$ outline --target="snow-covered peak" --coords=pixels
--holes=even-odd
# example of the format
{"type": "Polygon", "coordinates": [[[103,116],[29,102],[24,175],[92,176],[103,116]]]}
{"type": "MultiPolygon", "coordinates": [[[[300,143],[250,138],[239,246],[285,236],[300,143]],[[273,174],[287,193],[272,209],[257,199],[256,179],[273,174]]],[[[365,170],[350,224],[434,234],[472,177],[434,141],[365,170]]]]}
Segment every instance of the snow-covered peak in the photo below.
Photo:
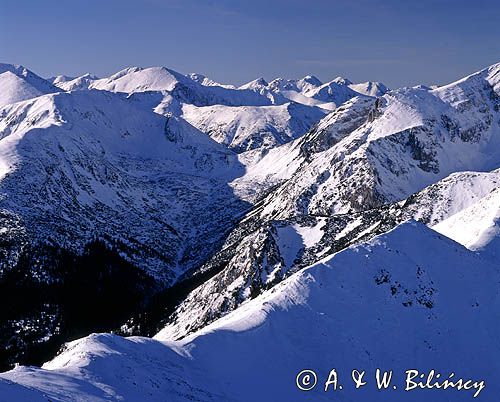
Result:
{"type": "Polygon", "coordinates": [[[298,80],[298,82],[306,83],[310,85],[317,86],[323,85],[322,84],[322,83],[316,76],[310,75],[308,75],[298,80]]]}
{"type": "MultiPolygon", "coordinates": [[[[324,99],[332,99],[335,95],[342,105],[319,123],[316,128],[299,140],[303,153],[297,157],[294,166],[301,166],[297,172],[266,200],[266,213],[279,219],[305,213],[322,214],[327,215],[374,207],[384,203],[393,202],[404,199],[454,172],[465,171],[490,171],[500,166],[500,100],[487,79],[488,70],[484,73],[474,75],[451,85],[432,91],[422,89],[406,88],[391,91],[377,99],[365,97],[366,102],[352,102],[349,85],[324,84],[314,96],[324,99]]],[[[281,170],[279,162],[266,160],[267,175],[274,176],[274,167],[281,170]]]]}
{"type": "Polygon", "coordinates": [[[335,83],[341,85],[351,85],[352,83],[349,79],[339,76],[337,77],[328,83],[335,83]]]}
{"type": "Polygon", "coordinates": [[[226,84],[221,84],[209,78],[202,74],[196,73],[191,73],[187,75],[187,77],[196,82],[202,85],[207,86],[217,86],[230,89],[236,89],[236,87],[232,85],[226,84]]]}
{"type": "Polygon", "coordinates": [[[55,85],[65,91],[82,90],[89,89],[90,85],[99,79],[99,78],[89,73],[87,73],[79,77],[74,78],[70,80],[54,83],[55,85]]]}
{"type": "Polygon", "coordinates": [[[373,97],[382,95],[388,90],[383,84],[370,82],[355,84],[344,78],[338,77],[333,80],[323,84],[319,79],[314,76],[309,75],[299,80],[288,80],[281,78],[277,78],[269,83],[268,88],[272,91],[277,92],[292,101],[310,106],[316,106],[328,111],[332,111],[341,104],[356,96],[368,96],[373,97]]]}
{"type": "Polygon", "coordinates": [[[281,91],[290,91],[288,90],[296,91],[302,93],[314,88],[316,88],[322,85],[322,82],[315,76],[308,75],[298,80],[294,79],[287,79],[279,77],[270,82],[268,85],[272,90],[281,91]]]}
{"type": "Polygon", "coordinates": [[[73,80],[74,79],[78,77],[72,76],[63,75],[60,75],[56,76],[50,77],[46,80],[55,85],[62,83],[73,80]]]}
{"type": "Polygon", "coordinates": [[[184,82],[189,79],[183,75],[172,70],[162,67],[152,67],[148,68],[132,67],[120,71],[112,76],[95,81],[90,86],[91,89],[97,89],[118,92],[123,92],[127,93],[151,91],[172,91],[178,82],[184,82]]]}
{"type": "Polygon", "coordinates": [[[6,71],[0,74],[0,108],[6,105],[33,98],[43,95],[44,93],[28,83],[25,79],[21,78],[17,75],[9,71],[6,71]]]}
{"type": "Polygon", "coordinates": [[[90,83],[89,89],[94,89],[126,93],[130,95],[143,94],[147,92],[157,92],[152,96],[157,98],[158,103],[151,105],[151,96],[145,95],[149,98],[146,104],[157,111],[163,110],[168,113],[180,111],[179,103],[190,104],[197,106],[225,105],[230,106],[260,106],[286,103],[287,99],[266,89],[265,87],[252,89],[235,89],[230,86],[210,85],[203,84],[203,79],[198,75],[192,78],[164,67],[154,67],[148,68],[132,67],[123,70],[109,77],[100,79],[90,83]],[[173,110],[166,105],[171,104],[174,99],[173,110]]]}
{"type": "Polygon", "coordinates": [[[351,89],[361,94],[374,97],[378,97],[383,95],[390,90],[382,83],[378,82],[363,82],[365,83],[351,84],[349,85],[351,89]]]}
{"type": "Polygon", "coordinates": [[[190,73],[186,75],[186,76],[194,81],[199,83],[203,85],[207,85],[208,86],[216,84],[215,81],[213,81],[205,76],[205,75],[197,73],[190,73]]]}
{"type": "Polygon", "coordinates": [[[499,98],[500,96],[500,62],[489,67],[454,82],[433,89],[434,94],[453,106],[460,109],[466,109],[469,103],[476,103],[475,98],[483,93],[486,88],[484,87],[490,85],[499,98]]]}
{"type": "Polygon", "coordinates": [[[301,93],[304,93],[311,89],[316,88],[322,85],[322,83],[317,77],[310,75],[308,75],[302,78],[297,81],[296,82],[296,86],[301,93]]]}
{"type": "Polygon", "coordinates": [[[269,84],[267,82],[264,78],[260,77],[247,83],[240,86],[239,89],[244,89],[259,90],[263,88],[267,88],[269,84]]]}
{"type": "Polygon", "coordinates": [[[31,86],[41,93],[48,93],[57,92],[58,88],[54,87],[51,83],[24,67],[25,66],[0,63],[0,74],[8,71],[16,75],[20,78],[23,79],[31,86]]]}
{"type": "Polygon", "coordinates": [[[304,95],[326,103],[333,103],[337,108],[341,104],[352,98],[361,94],[350,88],[352,82],[341,77],[337,77],[337,78],[318,87],[313,87],[304,91],[304,95]]]}
{"type": "MultiPolygon", "coordinates": [[[[175,115],[167,118],[154,113],[140,110],[121,96],[102,91],[93,90],[51,94],[0,109],[0,138],[15,137],[16,142],[21,141],[26,133],[37,129],[50,127],[55,136],[54,143],[67,140],[57,134],[61,129],[84,133],[88,136],[89,144],[95,140],[110,154],[123,152],[142,158],[157,158],[174,162],[170,167],[175,170],[174,165],[180,163],[179,172],[188,173],[186,163],[191,166],[192,172],[197,171],[200,176],[205,174],[195,167],[195,160],[187,155],[195,156],[195,148],[202,148],[204,152],[227,155],[232,153],[175,115]],[[22,115],[25,119],[17,119],[22,115]],[[175,148],[183,148],[183,152],[175,148]],[[96,133],[95,127],[99,127],[96,133]]],[[[25,141],[36,142],[43,139],[42,133],[38,133],[39,137],[32,135],[25,141]]],[[[7,140],[0,149],[8,147],[7,140]]],[[[214,173],[210,170],[207,174],[212,178],[214,173]]],[[[41,146],[39,152],[44,153],[45,149],[41,146]]],[[[222,170],[226,167],[223,163],[222,170]]]]}

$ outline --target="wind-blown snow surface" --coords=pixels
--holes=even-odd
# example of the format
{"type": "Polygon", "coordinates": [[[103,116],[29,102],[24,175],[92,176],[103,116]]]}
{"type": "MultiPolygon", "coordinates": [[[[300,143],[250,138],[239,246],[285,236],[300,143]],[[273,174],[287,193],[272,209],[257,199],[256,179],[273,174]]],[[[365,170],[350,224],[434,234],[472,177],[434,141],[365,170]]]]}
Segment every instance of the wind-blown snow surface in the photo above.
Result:
{"type": "Polygon", "coordinates": [[[352,247],[294,275],[273,289],[181,342],[161,342],[161,332],[155,340],[144,338],[122,338],[111,335],[94,335],[68,344],[65,351],[42,368],[20,367],[1,375],[4,380],[14,381],[18,387],[1,383],[0,395],[17,400],[24,393],[39,392],[34,400],[71,401],[137,400],[220,401],[335,400],[406,401],[421,401],[423,397],[443,401],[469,401],[475,391],[437,390],[404,391],[404,371],[408,369],[436,370],[446,377],[453,371],[457,377],[485,380],[486,388],[480,392],[480,400],[494,402],[500,390],[496,379],[500,373],[498,362],[499,315],[498,268],[454,242],[416,222],[409,222],[360,246],[352,247]],[[295,386],[295,374],[306,368],[315,369],[320,379],[316,390],[308,393],[299,391],[295,386]],[[377,391],[374,381],[375,368],[394,371],[395,390],[377,391]],[[331,368],[338,369],[342,390],[323,392],[324,383],[331,368]],[[367,385],[356,391],[350,379],[351,369],[367,370],[367,385]]]}
{"type": "Polygon", "coordinates": [[[434,226],[435,230],[449,237],[462,244],[469,249],[479,251],[490,257],[498,262],[500,258],[500,186],[489,194],[469,207],[462,210],[434,226]]]}

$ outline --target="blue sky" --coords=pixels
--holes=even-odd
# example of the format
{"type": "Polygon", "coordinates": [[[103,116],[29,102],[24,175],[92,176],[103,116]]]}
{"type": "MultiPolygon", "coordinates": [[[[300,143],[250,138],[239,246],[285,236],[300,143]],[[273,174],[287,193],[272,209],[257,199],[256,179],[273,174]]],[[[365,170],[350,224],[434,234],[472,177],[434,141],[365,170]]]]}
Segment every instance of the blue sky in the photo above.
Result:
{"type": "Polygon", "coordinates": [[[377,80],[393,87],[418,84],[446,83],[500,61],[500,0],[414,0],[308,0],[255,0],[249,1],[227,0],[214,1],[206,0],[43,0],[1,0],[0,21],[0,62],[22,64],[43,76],[62,74],[77,75],[89,72],[102,76],[108,75],[125,67],[163,65],[183,73],[200,72],[220,82],[240,84],[261,76],[269,80],[279,76],[290,78],[313,74],[326,81],[340,75],[355,81],[377,80]]]}

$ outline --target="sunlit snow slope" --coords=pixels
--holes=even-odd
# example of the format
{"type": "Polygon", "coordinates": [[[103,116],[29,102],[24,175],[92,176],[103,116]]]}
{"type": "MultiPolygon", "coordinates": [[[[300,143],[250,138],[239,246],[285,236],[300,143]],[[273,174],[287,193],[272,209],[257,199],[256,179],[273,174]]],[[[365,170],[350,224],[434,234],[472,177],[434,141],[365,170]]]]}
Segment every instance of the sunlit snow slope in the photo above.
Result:
{"type": "Polygon", "coordinates": [[[435,369],[446,376],[453,371],[458,376],[485,380],[487,385],[480,395],[480,400],[494,402],[500,388],[495,379],[499,375],[497,338],[500,334],[497,323],[500,314],[497,285],[498,268],[457,244],[420,224],[410,222],[359,246],[350,248],[294,275],[271,291],[244,305],[240,309],[181,342],[161,343],[161,332],[155,340],[145,338],[124,339],[113,335],[95,335],[70,343],[62,354],[46,364],[43,369],[21,367],[0,376],[27,388],[1,385],[0,396],[14,398],[24,393],[40,391],[39,400],[49,399],[53,401],[122,400],[224,401],[329,400],[349,401],[354,400],[386,401],[389,396],[400,401],[421,401],[423,397],[443,401],[470,401],[474,391],[432,390],[404,391],[404,371],[411,368],[422,370],[435,369]],[[299,391],[295,385],[295,375],[304,368],[314,369],[323,384],[331,368],[338,370],[343,390],[323,392],[321,383],[310,393],[299,391]],[[375,389],[373,373],[377,367],[395,372],[393,382],[399,389],[380,392],[375,389]],[[367,386],[355,391],[350,378],[350,369],[367,370],[367,386]]]}

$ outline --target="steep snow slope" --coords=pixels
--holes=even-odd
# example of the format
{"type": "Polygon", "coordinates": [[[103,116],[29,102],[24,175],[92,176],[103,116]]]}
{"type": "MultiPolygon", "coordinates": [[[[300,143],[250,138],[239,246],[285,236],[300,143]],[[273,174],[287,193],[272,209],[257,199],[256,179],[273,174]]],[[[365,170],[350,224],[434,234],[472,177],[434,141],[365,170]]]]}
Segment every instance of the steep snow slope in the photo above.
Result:
{"type": "MultiPolygon", "coordinates": [[[[499,301],[496,285],[499,273],[494,266],[456,243],[417,223],[407,223],[360,246],[350,248],[294,275],[271,291],[246,304],[236,311],[181,342],[162,342],[145,338],[122,338],[111,335],[95,335],[70,343],[62,354],[46,364],[43,369],[21,367],[0,376],[33,391],[41,391],[53,401],[122,399],[175,400],[224,401],[329,400],[333,397],[341,401],[359,400],[384,401],[390,396],[400,401],[421,401],[424,397],[448,401],[469,401],[477,390],[421,390],[405,391],[405,370],[415,369],[427,372],[434,369],[445,378],[453,371],[457,377],[485,381],[486,387],[478,393],[482,401],[494,402],[500,390],[495,378],[500,374],[497,362],[500,351],[496,341],[498,337],[499,301]],[[307,367],[318,373],[318,387],[311,392],[300,392],[295,385],[295,375],[307,367]],[[391,387],[383,392],[375,389],[375,368],[394,371],[391,387]],[[342,390],[324,392],[324,384],[332,367],[337,369],[342,390]],[[350,377],[351,369],[366,370],[367,385],[356,391],[350,377]]],[[[3,387],[13,396],[21,389],[3,387]]],[[[156,339],[165,339],[160,332],[156,339]]]]}
{"type": "Polygon", "coordinates": [[[288,103],[280,106],[251,106],[231,107],[220,105],[209,106],[200,108],[192,105],[184,105],[182,116],[191,124],[207,134],[216,141],[226,145],[230,148],[240,152],[257,148],[271,148],[297,138],[305,133],[326,114],[321,109],[309,107],[298,104],[288,103]]]}
{"type": "Polygon", "coordinates": [[[0,108],[6,105],[33,98],[50,93],[57,92],[58,88],[52,86],[49,82],[38,76],[22,66],[16,66],[8,64],[0,64],[0,108]]]}
{"type": "Polygon", "coordinates": [[[245,300],[274,285],[292,272],[330,252],[336,251],[388,229],[404,219],[412,217],[433,225],[469,206],[499,186],[498,170],[490,172],[460,172],[471,168],[488,170],[499,166],[499,95],[493,91],[498,87],[498,64],[431,93],[426,89],[407,89],[390,93],[380,100],[353,98],[326,117],[302,138],[264,153],[256,151],[240,155],[240,160],[247,165],[247,173],[231,183],[239,197],[258,203],[227,239],[221,251],[203,266],[200,271],[214,272],[213,277],[191,293],[175,312],[171,325],[174,336],[183,336],[235,308],[245,300]],[[322,240],[309,248],[301,239],[301,231],[317,227],[324,232],[322,240]],[[423,128],[404,129],[411,124],[423,124],[423,128]],[[386,195],[371,191],[370,187],[383,190],[386,195]],[[406,198],[393,206],[382,205],[406,198]],[[454,170],[459,171],[435,183],[454,170]],[[198,313],[191,316],[191,310],[197,307],[198,313]],[[398,196],[386,196],[396,191],[400,191],[398,196]],[[428,132],[427,125],[435,128],[428,132]],[[424,101],[413,95],[421,95],[424,101]]]}
{"type": "Polygon", "coordinates": [[[13,73],[6,71],[0,75],[0,107],[10,104],[40,96],[44,94],[31,85],[26,81],[13,73]]]}
{"type": "Polygon", "coordinates": [[[375,100],[368,98],[355,97],[325,117],[314,126],[309,133],[289,144],[270,150],[265,153],[258,153],[254,152],[240,157],[247,167],[247,173],[242,177],[235,180],[232,184],[238,194],[246,199],[256,199],[262,193],[261,189],[263,185],[270,188],[300,174],[307,164],[310,163],[316,153],[330,149],[343,138],[364,124],[374,105],[375,100]]]}
{"type": "Polygon", "coordinates": [[[462,244],[469,249],[479,251],[498,261],[500,257],[500,186],[489,194],[472,205],[434,226],[433,229],[449,237],[462,244]]]}
{"type": "Polygon", "coordinates": [[[35,74],[31,71],[24,67],[19,65],[15,65],[0,63],[0,74],[8,71],[16,75],[20,78],[26,81],[30,86],[34,88],[41,93],[50,93],[57,92],[58,88],[52,85],[51,83],[35,74]]]}

